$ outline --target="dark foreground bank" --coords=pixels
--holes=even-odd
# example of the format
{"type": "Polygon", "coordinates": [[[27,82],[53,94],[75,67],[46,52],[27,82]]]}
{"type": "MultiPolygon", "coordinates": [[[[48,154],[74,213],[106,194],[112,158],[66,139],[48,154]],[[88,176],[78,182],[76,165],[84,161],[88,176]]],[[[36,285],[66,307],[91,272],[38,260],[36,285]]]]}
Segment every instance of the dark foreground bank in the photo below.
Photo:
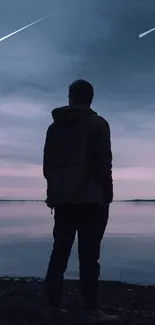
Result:
{"type": "MultiPolygon", "coordinates": [[[[0,278],[0,325],[30,325],[28,324],[37,325],[68,324],[84,323],[83,318],[83,312],[80,299],[78,292],[78,282],[69,280],[65,281],[64,295],[63,300],[63,305],[69,309],[70,313],[69,319],[65,321],[60,320],[56,322],[52,321],[49,313],[48,312],[48,305],[43,293],[43,282],[41,279],[29,278],[4,278],[0,278]]],[[[127,284],[116,282],[100,282],[100,303],[105,312],[112,314],[117,314],[121,316],[121,324],[139,324],[139,322],[143,321],[147,324],[155,325],[155,287],[149,286],[149,287],[127,284]]]]}

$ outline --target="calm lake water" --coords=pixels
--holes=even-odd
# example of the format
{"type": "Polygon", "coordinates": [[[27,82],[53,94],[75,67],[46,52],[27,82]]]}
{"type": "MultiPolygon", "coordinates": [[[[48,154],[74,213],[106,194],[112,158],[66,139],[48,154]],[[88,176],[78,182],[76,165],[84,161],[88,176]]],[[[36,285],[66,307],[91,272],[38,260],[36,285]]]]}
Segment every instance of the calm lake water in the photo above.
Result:
{"type": "MultiPolygon", "coordinates": [[[[155,203],[126,203],[116,202],[111,205],[109,222],[106,231],[102,244],[100,261],[101,265],[101,278],[107,280],[121,280],[132,283],[155,284],[155,203]]],[[[52,244],[53,216],[51,216],[50,211],[44,203],[18,203],[13,202],[9,203],[0,203],[0,276],[4,275],[15,276],[35,276],[44,277],[51,252],[52,244]]],[[[78,278],[78,273],[77,241],[75,241],[66,274],[66,278],[78,278]]]]}

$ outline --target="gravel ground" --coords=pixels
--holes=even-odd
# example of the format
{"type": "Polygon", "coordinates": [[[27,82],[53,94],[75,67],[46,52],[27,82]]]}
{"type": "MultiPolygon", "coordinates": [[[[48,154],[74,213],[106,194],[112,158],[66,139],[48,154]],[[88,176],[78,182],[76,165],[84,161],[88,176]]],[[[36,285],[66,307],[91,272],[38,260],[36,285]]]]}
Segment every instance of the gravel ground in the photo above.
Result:
{"type": "MultiPolygon", "coordinates": [[[[48,304],[44,294],[43,280],[36,278],[14,278],[4,277],[0,279],[0,325],[43,325],[62,324],[73,325],[79,323],[84,324],[84,313],[82,308],[81,299],[78,290],[78,281],[72,280],[66,280],[65,284],[63,300],[63,305],[69,309],[69,317],[65,320],[60,319],[56,321],[52,320],[49,312],[48,311],[48,304]]],[[[117,314],[121,316],[120,324],[131,325],[140,324],[155,325],[155,286],[145,286],[133,285],[117,282],[102,282],[100,284],[100,304],[104,311],[110,314],[117,314]]]]}

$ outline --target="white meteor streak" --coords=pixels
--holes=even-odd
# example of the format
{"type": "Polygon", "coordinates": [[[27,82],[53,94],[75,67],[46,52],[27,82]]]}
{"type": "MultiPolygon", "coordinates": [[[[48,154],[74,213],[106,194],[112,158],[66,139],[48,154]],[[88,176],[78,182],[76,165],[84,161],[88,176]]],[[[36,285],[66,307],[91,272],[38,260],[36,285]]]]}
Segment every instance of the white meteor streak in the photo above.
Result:
{"type": "Polygon", "coordinates": [[[26,29],[35,24],[51,16],[51,14],[46,16],[45,16],[27,25],[9,34],[1,38],[0,37],[0,42],[18,33],[25,29],[26,29]]]}
{"type": "Polygon", "coordinates": [[[139,35],[139,38],[141,38],[154,31],[155,31],[155,28],[153,28],[139,35]]]}

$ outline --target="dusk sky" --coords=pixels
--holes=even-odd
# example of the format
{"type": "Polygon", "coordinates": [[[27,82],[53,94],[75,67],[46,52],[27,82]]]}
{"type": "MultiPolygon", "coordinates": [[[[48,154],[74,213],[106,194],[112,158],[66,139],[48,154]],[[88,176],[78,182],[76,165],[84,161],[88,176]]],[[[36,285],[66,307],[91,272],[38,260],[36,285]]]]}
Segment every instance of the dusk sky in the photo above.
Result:
{"type": "Polygon", "coordinates": [[[95,96],[92,108],[109,121],[111,128],[111,135],[113,158],[114,199],[155,198],[155,31],[141,39],[137,35],[155,26],[155,0],[30,0],[0,0],[0,38],[46,15],[53,13],[50,17],[0,43],[0,198],[27,199],[45,199],[46,184],[42,175],[42,160],[46,129],[52,122],[51,112],[55,107],[67,104],[69,84],[76,79],[80,78],[88,80],[93,84],[95,91],[95,96]]]}

